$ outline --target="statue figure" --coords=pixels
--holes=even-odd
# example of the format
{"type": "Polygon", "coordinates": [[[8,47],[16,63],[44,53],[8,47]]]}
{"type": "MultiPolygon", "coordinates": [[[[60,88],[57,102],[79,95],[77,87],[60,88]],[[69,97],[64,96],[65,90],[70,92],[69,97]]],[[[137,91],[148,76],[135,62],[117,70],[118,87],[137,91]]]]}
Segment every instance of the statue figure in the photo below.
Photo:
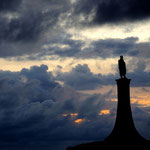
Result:
{"type": "Polygon", "coordinates": [[[120,75],[121,78],[126,78],[126,65],[123,59],[123,56],[120,56],[120,60],[119,58],[118,63],[120,75]]]}

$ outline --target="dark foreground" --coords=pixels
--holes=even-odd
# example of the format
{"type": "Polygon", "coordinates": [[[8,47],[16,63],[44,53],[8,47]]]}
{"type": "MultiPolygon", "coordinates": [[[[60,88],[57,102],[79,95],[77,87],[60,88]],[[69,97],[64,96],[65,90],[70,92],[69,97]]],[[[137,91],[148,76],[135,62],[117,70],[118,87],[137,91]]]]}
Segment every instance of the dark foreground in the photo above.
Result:
{"type": "Polygon", "coordinates": [[[94,150],[102,150],[106,149],[104,150],[111,149],[121,149],[119,150],[125,149],[129,149],[133,148],[133,149],[137,148],[143,150],[149,149],[150,147],[150,141],[146,140],[148,141],[142,142],[125,142],[127,141],[121,142],[108,142],[100,141],[88,143],[78,145],[74,147],[68,147],[67,150],[89,150],[87,149],[94,150]]]}

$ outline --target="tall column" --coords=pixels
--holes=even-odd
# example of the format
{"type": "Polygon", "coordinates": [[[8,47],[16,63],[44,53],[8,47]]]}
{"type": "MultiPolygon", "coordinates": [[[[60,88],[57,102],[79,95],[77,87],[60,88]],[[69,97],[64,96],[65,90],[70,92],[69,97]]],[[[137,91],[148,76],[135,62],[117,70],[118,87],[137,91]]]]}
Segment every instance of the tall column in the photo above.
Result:
{"type": "Polygon", "coordinates": [[[117,84],[118,100],[117,112],[115,125],[111,133],[105,140],[105,141],[114,142],[114,141],[118,142],[118,141],[122,142],[126,141],[131,142],[137,141],[141,142],[146,140],[138,133],[136,129],[133,121],[131,109],[130,102],[130,79],[124,78],[122,79],[118,79],[116,80],[117,84]]]}

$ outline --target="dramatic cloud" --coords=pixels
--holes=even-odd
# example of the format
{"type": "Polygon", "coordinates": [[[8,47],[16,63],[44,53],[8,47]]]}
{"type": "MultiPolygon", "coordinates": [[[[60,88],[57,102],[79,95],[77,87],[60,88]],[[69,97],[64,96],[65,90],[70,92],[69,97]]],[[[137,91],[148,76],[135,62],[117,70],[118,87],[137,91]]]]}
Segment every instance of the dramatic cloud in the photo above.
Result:
{"type": "Polygon", "coordinates": [[[13,148],[18,148],[22,147],[33,148],[37,147],[42,148],[42,146],[46,144],[47,148],[55,146],[54,143],[58,143],[65,140],[85,140],[102,139],[108,134],[112,127],[114,121],[113,117],[108,115],[109,121],[107,117],[97,115],[103,108],[106,104],[105,100],[108,96],[107,94],[103,95],[93,95],[88,97],[78,93],[70,88],[62,87],[54,81],[51,73],[47,71],[47,66],[41,65],[40,67],[34,66],[29,69],[23,69],[19,72],[0,72],[0,112],[0,122],[1,120],[0,129],[1,133],[0,138],[0,147],[5,149],[10,147],[13,148]],[[80,125],[74,120],[84,120],[84,122],[80,125]],[[102,126],[107,122],[108,126],[102,126]],[[53,144],[49,141],[55,141],[53,144]],[[60,97],[55,95],[61,95],[60,97]],[[87,122],[89,124],[86,126],[87,122]]]}
{"type": "Polygon", "coordinates": [[[92,57],[95,58],[99,56],[100,57],[104,58],[115,57],[120,55],[137,56],[139,52],[139,48],[138,48],[140,44],[136,43],[137,40],[138,42],[138,38],[132,37],[128,37],[130,38],[122,39],[109,39],[93,41],[91,44],[91,47],[87,49],[84,50],[86,51],[82,51],[80,55],[82,57],[88,58],[92,57]]]}
{"type": "Polygon", "coordinates": [[[101,23],[101,22],[103,23],[116,22],[137,21],[144,19],[146,19],[150,17],[150,11],[149,7],[150,3],[148,0],[129,0],[125,1],[121,0],[110,0],[110,1],[99,4],[97,10],[95,20],[96,22],[101,23]]]}
{"type": "Polygon", "coordinates": [[[67,58],[84,59],[99,58],[97,57],[104,58],[111,58],[118,57],[121,55],[123,55],[131,57],[143,58],[148,59],[149,57],[149,52],[150,46],[149,42],[138,42],[138,38],[136,37],[127,37],[129,38],[121,39],[118,38],[114,39],[101,39],[94,41],[92,41],[87,47],[85,42],[77,40],[72,40],[67,38],[63,40],[58,42],[56,41],[52,43],[45,44],[45,45],[43,48],[43,52],[40,52],[36,55],[31,55],[27,57],[26,58],[26,59],[31,60],[45,59],[49,56],[56,56],[62,58],[67,58]]]}
{"type": "MultiPolygon", "coordinates": [[[[47,72],[48,68],[45,64],[40,66],[34,66],[29,69],[23,69],[19,72],[0,71],[0,123],[0,147],[4,149],[30,149],[37,149],[41,150],[44,146],[47,149],[56,149],[54,150],[64,149],[70,145],[79,143],[83,141],[96,140],[103,140],[111,131],[114,125],[116,110],[116,102],[111,100],[114,94],[111,90],[103,94],[95,94],[91,95],[78,93],[77,91],[72,88],[65,85],[63,87],[58,84],[51,72],[47,72]]],[[[84,84],[88,86],[93,86],[90,81],[88,85],[88,80],[97,80],[97,76],[92,74],[87,65],[79,65],[70,72],[72,75],[72,79],[78,82],[78,86],[84,84]],[[77,80],[78,76],[82,80],[86,79],[80,83],[77,80]],[[76,74],[77,78],[74,78],[76,74]]],[[[144,111],[137,109],[137,105],[134,104],[133,112],[137,128],[141,132],[143,136],[148,137],[147,131],[149,130],[149,116],[146,109],[144,111]]],[[[77,87],[77,85],[72,84],[72,87],[77,87]]],[[[82,88],[86,88],[83,85],[82,88]]]]}
{"type": "MultiPolygon", "coordinates": [[[[119,78],[119,74],[114,74],[116,75],[111,74],[105,75],[100,74],[96,74],[92,73],[87,64],[82,65],[78,64],[77,66],[73,68],[70,72],[63,72],[65,73],[59,72],[57,74],[57,80],[59,80],[72,87],[78,90],[93,90],[97,88],[97,87],[101,87],[105,85],[114,85],[115,83],[115,79],[119,78]]],[[[127,75],[127,77],[132,79],[133,80],[131,86],[136,87],[149,87],[150,85],[150,80],[149,75],[150,77],[150,73],[149,71],[145,71],[146,67],[145,62],[143,61],[135,61],[136,65],[134,66],[136,66],[132,72],[128,72],[127,75]]],[[[128,65],[127,63],[128,66],[132,65],[133,62],[131,61],[130,60],[128,65]]]]}
{"type": "Polygon", "coordinates": [[[147,0],[129,0],[123,1],[125,0],[106,0],[108,1],[100,0],[95,0],[90,2],[86,0],[82,0],[84,1],[78,1],[75,8],[76,8],[74,13],[79,15],[85,18],[81,20],[81,22],[88,25],[89,24],[98,24],[117,23],[131,22],[147,19],[150,17],[150,6],[149,8],[150,2],[147,0]]]}
{"type": "Polygon", "coordinates": [[[134,20],[142,18],[149,16],[147,11],[144,12],[146,6],[150,6],[146,4],[149,2],[147,1],[142,2],[133,0],[132,2],[127,1],[127,2],[117,0],[113,1],[110,0],[106,2],[101,0],[99,1],[95,0],[91,2],[86,0],[80,1],[75,1],[63,0],[58,2],[54,1],[44,1],[40,0],[31,2],[23,0],[22,1],[14,0],[10,2],[6,0],[7,1],[0,1],[1,5],[0,18],[0,57],[3,58],[21,56],[27,55],[27,59],[47,59],[47,56],[71,57],[80,58],[90,58],[101,57],[103,58],[117,56],[121,54],[125,54],[130,56],[134,56],[139,54],[141,49],[145,51],[140,54],[148,54],[149,42],[141,43],[137,43],[139,37],[131,37],[124,39],[100,39],[96,41],[91,41],[87,44],[85,41],[72,39],[72,35],[67,33],[67,29],[74,27],[78,24],[79,28],[82,23],[79,22],[91,20],[91,22],[98,23],[116,22],[124,20],[130,20],[130,18],[134,20]],[[129,12],[132,10],[139,12],[137,13],[130,13],[134,15],[132,17],[129,12]],[[83,19],[85,15],[91,19],[83,19]],[[91,17],[90,12],[94,14],[91,17]],[[110,12],[113,10],[114,14],[110,12]],[[137,14],[137,16],[133,17],[137,14]]]}
{"type": "Polygon", "coordinates": [[[0,11],[16,11],[16,10],[20,4],[21,4],[22,0],[10,0],[12,1],[6,0],[1,0],[0,3],[0,11]]]}
{"type": "Polygon", "coordinates": [[[96,89],[94,88],[99,87],[105,85],[111,85],[115,83],[115,82],[113,83],[114,80],[116,76],[112,75],[106,76],[104,76],[100,74],[93,74],[90,70],[87,64],[81,65],[79,64],[69,72],[63,73],[59,72],[56,78],[61,81],[62,81],[66,84],[79,90],[83,90],[96,89]]]}
{"type": "Polygon", "coordinates": [[[2,5],[1,4],[2,9],[0,13],[0,33],[1,31],[0,40],[0,57],[17,56],[28,54],[36,53],[40,51],[41,51],[42,47],[43,44],[47,42],[47,38],[50,41],[55,39],[62,30],[59,27],[58,21],[61,14],[67,11],[70,4],[68,0],[64,0],[60,2],[50,1],[40,1],[42,0],[34,1],[32,2],[23,0],[21,1],[14,0],[10,2],[8,1],[1,1],[2,5]],[[13,7],[14,8],[16,9],[12,12],[13,7]],[[46,34],[49,33],[48,35],[46,34]]]}

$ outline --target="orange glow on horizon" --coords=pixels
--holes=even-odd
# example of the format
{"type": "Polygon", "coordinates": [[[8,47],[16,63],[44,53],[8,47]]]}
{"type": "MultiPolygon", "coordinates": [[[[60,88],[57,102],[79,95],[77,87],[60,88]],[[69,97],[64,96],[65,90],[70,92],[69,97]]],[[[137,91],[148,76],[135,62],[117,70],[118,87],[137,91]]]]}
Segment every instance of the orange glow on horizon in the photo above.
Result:
{"type": "Polygon", "coordinates": [[[70,113],[70,116],[78,116],[78,113],[70,113]]]}
{"type": "Polygon", "coordinates": [[[86,120],[84,119],[78,119],[74,121],[75,123],[79,124],[84,122],[86,120]]]}
{"type": "MultiPolygon", "coordinates": [[[[130,98],[131,104],[136,104],[141,105],[138,107],[150,107],[150,100],[145,98],[144,100],[144,96],[140,96],[136,98],[131,98],[131,100],[130,98]]],[[[117,102],[119,100],[115,99],[112,99],[113,102],[117,102]]]]}
{"type": "Polygon", "coordinates": [[[115,102],[119,101],[117,99],[112,99],[111,101],[115,102]]]}
{"type": "Polygon", "coordinates": [[[67,117],[69,115],[67,114],[62,114],[62,116],[67,117]]]}
{"type": "Polygon", "coordinates": [[[136,103],[140,105],[140,107],[150,107],[150,100],[140,100],[136,103]]]}
{"type": "Polygon", "coordinates": [[[75,117],[78,116],[78,113],[65,113],[61,115],[65,117],[66,117],[70,115],[71,117],[75,117]]]}
{"type": "Polygon", "coordinates": [[[101,110],[98,115],[106,115],[110,114],[110,110],[101,110]]]}

